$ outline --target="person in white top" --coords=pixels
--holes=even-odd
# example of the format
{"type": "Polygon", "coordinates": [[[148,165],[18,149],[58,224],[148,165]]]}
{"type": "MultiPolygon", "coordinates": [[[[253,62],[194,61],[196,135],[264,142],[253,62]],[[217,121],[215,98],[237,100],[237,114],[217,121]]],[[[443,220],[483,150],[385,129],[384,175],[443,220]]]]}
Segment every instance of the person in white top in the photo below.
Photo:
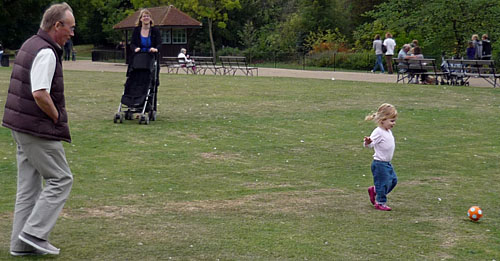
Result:
{"type": "Polygon", "coordinates": [[[375,64],[372,70],[370,71],[373,73],[376,71],[377,67],[380,67],[381,73],[383,73],[385,72],[382,61],[383,52],[382,47],[382,42],[380,39],[380,35],[378,34],[376,34],[373,43],[373,49],[375,50],[376,60],[375,64]]]}
{"type": "Polygon", "coordinates": [[[187,53],[187,50],[185,48],[181,48],[179,55],[178,53],[179,62],[183,64],[181,65],[184,67],[191,67],[193,71],[193,73],[196,73],[196,67],[193,59],[189,59],[189,55],[185,54],[187,53]]]}
{"type": "Polygon", "coordinates": [[[365,120],[370,121],[374,121],[379,125],[373,131],[369,137],[367,136],[364,137],[364,147],[373,148],[375,152],[373,156],[373,160],[371,166],[371,170],[373,175],[374,185],[368,188],[368,192],[372,205],[374,205],[376,210],[389,211],[392,209],[386,205],[387,200],[387,196],[394,188],[397,184],[397,177],[391,163],[395,148],[395,140],[391,130],[395,126],[397,117],[397,110],[392,104],[385,103],[380,106],[376,112],[366,116],[365,120]]]}
{"type": "Polygon", "coordinates": [[[388,69],[388,73],[391,74],[393,73],[392,63],[392,59],[394,54],[395,46],[396,48],[396,43],[394,39],[392,39],[392,34],[388,32],[386,34],[386,38],[383,43],[383,44],[386,48],[385,56],[386,62],[388,69]]]}

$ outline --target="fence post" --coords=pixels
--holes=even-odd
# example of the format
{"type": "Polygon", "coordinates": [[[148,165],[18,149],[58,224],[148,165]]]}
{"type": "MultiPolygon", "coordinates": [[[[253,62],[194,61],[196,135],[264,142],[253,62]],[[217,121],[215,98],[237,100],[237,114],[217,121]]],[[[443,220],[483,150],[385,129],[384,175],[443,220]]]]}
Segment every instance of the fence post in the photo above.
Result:
{"type": "Polygon", "coordinates": [[[275,69],[277,65],[276,62],[276,51],[273,51],[273,59],[274,63],[274,67],[275,69]]]}
{"type": "Polygon", "coordinates": [[[334,52],[334,69],[333,67],[334,71],[333,69],[334,73],[336,70],[336,56],[337,52],[334,52]]]}
{"type": "Polygon", "coordinates": [[[305,68],[306,60],[305,62],[306,57],[306,53],[304,51],[303,56],[303,70],[305,70],[305,68]]]}

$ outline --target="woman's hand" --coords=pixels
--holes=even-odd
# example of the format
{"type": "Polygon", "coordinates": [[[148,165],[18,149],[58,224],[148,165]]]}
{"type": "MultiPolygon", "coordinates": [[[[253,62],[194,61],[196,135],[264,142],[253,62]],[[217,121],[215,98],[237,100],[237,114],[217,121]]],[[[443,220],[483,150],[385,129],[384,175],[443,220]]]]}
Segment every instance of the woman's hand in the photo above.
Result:
{"type": "Polygon", "coordinates": [[[150,48],[149,52],[150,51],[151,52],[155,52],[153,53],[158,52],[158,49],[154,48],[150,48]]]}
{"type": "Polygon", "coordinates": [[[140,51],[140,48],[137,48],[133,51],[138,52],[140,51]]]}

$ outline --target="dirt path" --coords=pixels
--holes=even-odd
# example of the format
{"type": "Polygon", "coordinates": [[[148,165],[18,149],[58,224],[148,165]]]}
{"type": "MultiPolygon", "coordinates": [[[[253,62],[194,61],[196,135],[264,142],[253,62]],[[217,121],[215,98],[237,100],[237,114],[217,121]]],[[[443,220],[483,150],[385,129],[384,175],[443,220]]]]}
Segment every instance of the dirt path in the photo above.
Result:
{"type": "MultiPolygon", "coordinates": [[[[287,69],[265,68],[259,68],[258,76],[273,77],[289,77],[304,78],[327,79],[354,81],[375,82],[395,83],[397,78],[395,74],[392,75],[386,74],[354,72],[343,72],[321,71],[295,70],[287,69]]],[[[63,66],[64,70],[93,71],[98,71],[121,72],[125,73],[127,68],[125,64],[97,62],[93,62],[89,60],[80,60],[78,61],[64,61],[63,66]]],[[[493,87],[483,79],[470,79],[470,85],[478,87],[493,87]]],[[[160,73],[166,73],[166,70],[162,69],[160,73]]]]}

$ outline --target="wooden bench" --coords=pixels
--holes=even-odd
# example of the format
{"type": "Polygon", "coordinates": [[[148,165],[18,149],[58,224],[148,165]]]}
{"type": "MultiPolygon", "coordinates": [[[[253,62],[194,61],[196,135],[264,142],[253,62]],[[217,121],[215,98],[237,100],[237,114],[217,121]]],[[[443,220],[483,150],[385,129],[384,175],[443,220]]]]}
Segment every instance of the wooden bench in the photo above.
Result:
{"type": "Polygon", "coordinates": [[[495,64],[493,60],[473,60],[451,59],[447,59],[446,62],[448,67],[449,75],[451,80],[451,84],[456,85],[469,85],[469,79],[472,77],[477,78],[481,78],[485,80],[489,83],[495,88],[498,86],[497,79],[500,78],[500,74],[496,72],[495,64]]]}
{"type": "Polygon", "coordinates": [[[418,77],[423,75],[426,76],[433,76],[435,80],[436,85],[440,83],[442,84],[446,83],[444,79],[444,74],[436,64],[435,59],[417,59],[413,58],[407,59],[394,58],[393,61],[396,67],[397,71],[397,80],[398,84],[401,80],[404,84],[406,78],[408,83],[412,83],[415,78],[418,82],[418,77]]]}
{"type": "Polygon", "coordinates": [[[187,74],[192,73],[197,73],[192,69],[193,65],[194,64],[188,64],[184,62],[182,58],[174,57],[162,57],[161,60],[161,65],[167,67],[167,72],[170,73],[179,73],[179,70],[183,71],[187,74]]]}
{"type": "Polygon", "coordinates": [[[196,69],[198,74],[204,73],[202,74],[205,75],[207,71],[209,71],[215,75],[219,74],[222,75],[223,71],[221,66],[217,66],[214,58],[213,57],[199,56],[192,56],[191,59],[193,59],[196,65],[196,69]]]}
{"type": "Polygon", "coordinates": [[[240,56],[219,56],[222,66],[224,75],[235,75],[237,71],[240,71],[247,76],[252,75],[250,76],[254,76],[253,71],[256,71],[256,75],[258,76],[258,68],[256,67],[249,67],[247,62],[246,57],[240,56]]]}

